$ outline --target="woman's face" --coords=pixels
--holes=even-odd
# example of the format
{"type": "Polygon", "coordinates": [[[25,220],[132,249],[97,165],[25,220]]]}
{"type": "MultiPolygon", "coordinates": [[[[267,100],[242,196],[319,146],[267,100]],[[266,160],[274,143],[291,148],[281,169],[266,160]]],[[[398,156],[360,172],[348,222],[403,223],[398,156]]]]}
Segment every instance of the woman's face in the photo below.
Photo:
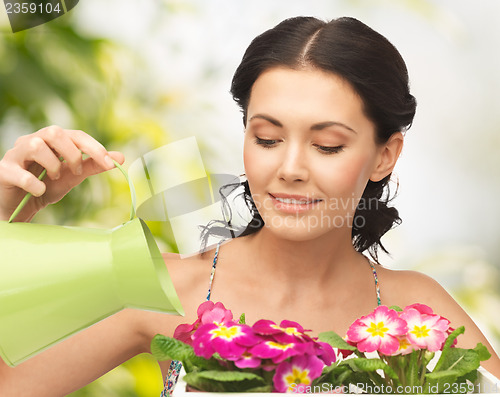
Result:
{"type": "Polygon", "coordinates": [[[349,235],[356,207],[367,183],[379,163],[382,148],[375,144],[375,125],[364,114],[362,101],[349,84],[334,74],[313,69],[299,70],[278,67],[270,69],[259,76],[252,88],[247,114],[244,148],[244,164],[252,196],[267,228],[285,238],[298,241],[311,239],[327,233],[342,230],[349,235]]]}

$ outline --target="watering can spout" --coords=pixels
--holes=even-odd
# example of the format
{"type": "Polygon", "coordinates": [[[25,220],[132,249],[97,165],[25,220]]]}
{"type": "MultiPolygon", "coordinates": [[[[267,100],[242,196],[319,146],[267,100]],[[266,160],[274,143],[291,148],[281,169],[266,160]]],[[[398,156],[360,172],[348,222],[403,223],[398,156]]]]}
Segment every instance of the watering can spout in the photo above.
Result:
{"type": "Polygon", "coordinates": [[[111,236],[111,244],[113,256],[113,265],[116,278],[117,293],[124,306],[175,314],[184,315],[184,311],[177,297],[174,286],[170,278],[162,256],[151,233],[143,220],[139,219],[128,222],[113,230],[111,236]],[[141,255],[145,247],[147,247],[148,255],[141,255]],[[138,238],[131,239],[130,235],[142,237],[138,238]]]}

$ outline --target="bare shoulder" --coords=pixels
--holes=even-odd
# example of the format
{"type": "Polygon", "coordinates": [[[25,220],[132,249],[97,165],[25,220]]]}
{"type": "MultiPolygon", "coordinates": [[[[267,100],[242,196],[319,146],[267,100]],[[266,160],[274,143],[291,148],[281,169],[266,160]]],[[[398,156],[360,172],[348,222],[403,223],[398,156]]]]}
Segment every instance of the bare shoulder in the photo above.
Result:
{"type": "Polygon", "coordinates": [[[450,294],[434,279],[420,272],[407,270],[390,270],[379,266],[378,270],[382,300],[384,304],[391,305],[396,305],[402,307],[416,303],[420,303],[428,305],[436,312],[448,318],[454,326],[458,326],[470,321],[470,318],[450,294]]]}
{"type": "Polygon", "coordinates": [[[407,270],[392,270],[379,266],[377,270],[383,300],[392,305],[404,306],[418,302],[428,304],[425,302],[435,302],[444,299],[452,299],[443,287],[434,279],[420,272],[407,270]]]}
{"type": "Polygon", "coordinates": [[[465,326],[465,333],[458,338],[458,346],[466,348],[472,348],[479,342],[483,343],[493,355],[488,361],[483,363],[484,367],[497,376],[500,376],[500,359],[495,353],[492,347],[483,334],[471,318],[461,307],[449,293],[434,279],[424,274],[414,271],[404,271],[390,270],[379,266],[377,269],[381,292],[382,303],[389,306],[396,305],[402,308],[413,303],[421,303],[430,306],[435,312],[450,320],[452,328],[456,328],[460,326],[465,326]]]}
{"type": "Polygon", "coordinates": [[[200,253],[188,257],[182,258],[179,254],[167,253],[162,254],[164,261],[181,301],[183,298],[189,301],[191,294],[200,304],[207,291],[215,248],[202,254],[200,253]]]}

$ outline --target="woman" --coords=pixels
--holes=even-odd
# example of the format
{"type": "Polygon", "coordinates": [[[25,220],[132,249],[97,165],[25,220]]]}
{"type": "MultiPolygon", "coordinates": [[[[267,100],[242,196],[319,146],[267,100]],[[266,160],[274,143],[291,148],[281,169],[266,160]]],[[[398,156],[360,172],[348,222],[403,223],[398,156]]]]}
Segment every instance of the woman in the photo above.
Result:
{"type": "MultiPolygon", "coordinates": [[[[241,235],[220,247],[211,299],[222,302],[237,313],[245,313],[249,323],[261,318],[279,321],[285,318],[299,322],[316,333],[328,330],[343,334],[355,319],[372,311],[377,304],[404,306],[418,302],[428,305],[451,321],[452,326],[466,325],[466,333],[458,339],[459,347],[473,347],[480,341],[494,352],[475,324],[439,284],[424,275],[410,271],[391,271],[369,261],[361,252],[368,250],[376,263],[381,236],[399,221],[397,211],[387,206],[386,187],[403,145],[403,133],[411,124],[417,103],[409,92],[406,66],[396,49],[383,37],[355,19],[343,18],[326,23],[313,18],[294,18],[283,22],[255,39],[249,47],[233,79],[232,94],[242,109],[245,128],[244,161],[247,181],[244,185],[254,218],[241,235]]],[[[182,260],[176,254],[163,254],[186,313],[186,318],[133,310],[124,310],[14,368],[0,366],[0,389],[5,396],[18,396],[27,390],[38,396],[63,395],[84,385],[133,356],[148,351],[151,338],[158,333],[172,335],[177,324],[195,321],[197,308],[206,295],[215,250],[182,260]]],[[[121,163],[125,160],[119,152],[109,152],[84,132],[48,127],[18,140],[0,162],[0,217],[6,220],[27,191],[36,196],[18,218],[28,222],[36,212],[48,204],[57,201],[86,177],[112,168],[110,157],[121,163]],[[47,169],[48,180],[40,183],[35,176],[42,167],[47,169]],[[80,150],[91,157],[82,162],[80,150]],[[58,155],[64,157],[65,163],[58,161],[58,155]]],[[[494,354],[483,366],[499,377],[500,359],[494,354]]],[[[170,363],[160,363],[165,376],[170,363]]]]}

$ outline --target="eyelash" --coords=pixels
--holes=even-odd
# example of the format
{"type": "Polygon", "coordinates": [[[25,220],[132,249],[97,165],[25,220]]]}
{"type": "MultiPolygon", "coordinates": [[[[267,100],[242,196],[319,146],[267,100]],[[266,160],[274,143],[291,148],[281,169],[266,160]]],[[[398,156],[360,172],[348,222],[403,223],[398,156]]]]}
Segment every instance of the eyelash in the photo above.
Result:
{"type": "MultiPolygon", "coordinates": [[[[341,145],[333,147],[317,145],[316,144],[312,146],[315,146],[321,154],[329,155],[341,152],[344,148],[344,145],[341,145]]],[[[276,144],[277,140],[269,140],[263,139],[256,137],[255,142],[256,144],[261,146],[267,149],[271,148],[276,144]]]]}

